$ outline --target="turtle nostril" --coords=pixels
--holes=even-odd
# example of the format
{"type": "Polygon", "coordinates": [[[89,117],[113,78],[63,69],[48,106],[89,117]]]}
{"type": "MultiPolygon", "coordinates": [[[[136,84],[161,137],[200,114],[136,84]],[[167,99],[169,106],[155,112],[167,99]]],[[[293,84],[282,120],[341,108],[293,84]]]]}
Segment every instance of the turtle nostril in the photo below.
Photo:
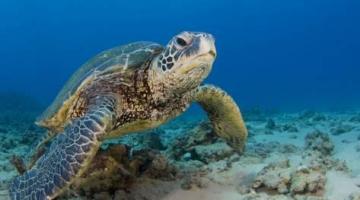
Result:
{"type": "Polygon", "coordinates": [[[211,39],[209,40],[215,41],[215,37],[211,34],[206,34],[206,38],[211,39]]]}
{"type": "Polygon", "coordinates": [[[214,50],[210,50],[209,53],[211,55],[214,57],[216,57],[216,52],[214,50]]]}

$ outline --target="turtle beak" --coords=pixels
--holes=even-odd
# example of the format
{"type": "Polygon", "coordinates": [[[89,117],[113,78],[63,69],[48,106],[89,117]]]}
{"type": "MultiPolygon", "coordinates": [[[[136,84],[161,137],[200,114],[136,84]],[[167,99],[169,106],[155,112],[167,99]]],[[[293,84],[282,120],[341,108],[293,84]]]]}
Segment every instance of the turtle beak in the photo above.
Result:
{"type": "Polygon", "coordinates": [[[216,56],[216,52],[214,51],[209,51],[208,53],[197,56],[195,59],[191,60],[188,62],[179,67],[180,69],[180,73],[185,74],[186,74],[195,69],[211,67],[213,62],[214,62],[216,56]]]}
{"type": "Polygon", "coordinates": [[[183,64],[183,67],[180,67],[180,72],[184,74],[186,74],[194,69],[199,68],[204,68],[211,67],[217,55],[217,53],[215,45],[215,41],[214,37],[210,34],[202,33],[199,37],[199,49],[197,55],[194,57],[188,62],[183,64]]]}
{"type": "Polygon", "coordinates": [[[203,34],[205,35],[202,39],[202,43],[201,47],[204,51],[205,52],[207,53],[205,54],[209,54],[213,57],[216,58],[217,53],[215,45],[215,41],[214,37],[210,34],[203,34]]]}

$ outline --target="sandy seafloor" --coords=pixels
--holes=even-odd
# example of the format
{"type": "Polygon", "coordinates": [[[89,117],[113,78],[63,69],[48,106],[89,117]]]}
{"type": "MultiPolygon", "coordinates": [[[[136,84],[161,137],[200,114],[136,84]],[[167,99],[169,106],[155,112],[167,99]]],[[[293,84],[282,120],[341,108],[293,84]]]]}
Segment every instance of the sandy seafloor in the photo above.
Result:
{"type": "MultiPolygon", "coordinates": [[[[289,199],[314,200],[318,199],[341,200],[360,200],[360,112],[352,110],[337,112],[323,112],[305,111],[294,113],[265,112],[255,109],[244,113],[249,132],[249,139],[245,154],[239,155],[222,140],[217,138],[211,130],[205,116],[185,115],[162,127],[145,134],[137,134],[108,142],[103,146],[102,154],[94,162],[102,165],[96,165],[77,183],[59,199],[107,199],[130,200],[213,200],[289,199]],[[105,161],[110,154],[114,159],[110,162],[105,161]]],[[[7,184],[17,173],[9,160],[14,153],[27,158],[43,131],[32,125],[33,118],[39,111],[30,110],[26,111],[5,111],[1,113],[0,122],[0,200],[7,199],[7,184]]]]}

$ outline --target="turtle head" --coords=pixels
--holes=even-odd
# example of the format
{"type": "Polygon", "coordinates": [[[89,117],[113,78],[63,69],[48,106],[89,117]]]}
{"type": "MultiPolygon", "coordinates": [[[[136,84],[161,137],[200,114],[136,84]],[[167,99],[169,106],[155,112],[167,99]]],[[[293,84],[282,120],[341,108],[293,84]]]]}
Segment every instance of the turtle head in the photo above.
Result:
{"type": "Polygon", "coordinates": [[[196,32],[182,32],[171,39],[167,46],[159,56],[154,60],[153,65],[155,71],[163,77],[163,81],[167,83],[172,90],[179,92],[187,91],[196,87],[206,78],[211,70],[214,61],[216,57],[215,41],[213,36],[211,34],[196,32]]]}

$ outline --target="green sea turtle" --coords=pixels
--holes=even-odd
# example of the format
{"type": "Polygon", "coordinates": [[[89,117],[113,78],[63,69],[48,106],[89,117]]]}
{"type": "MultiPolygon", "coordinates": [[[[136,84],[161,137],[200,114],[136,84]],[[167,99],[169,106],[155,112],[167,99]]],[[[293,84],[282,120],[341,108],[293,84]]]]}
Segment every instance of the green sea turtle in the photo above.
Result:
{"type": "Polygon", "coordinates": [[[201,85],[202,81],[208,76],[216,56],[215,42],[213,36],[207,33],[191,32],[182,32],[171,39],[166,47],[150,42],[138,42],[114,48],[103,52],[87,62],[74,74],[61,91],[53,103],[44,113],[37,122],[37,124],[50,130],[55,137],[47,151],[36,162],[34,166],[22,175],[17,177],[11,182],[9,190],[11,199],[15,200],[34,200],[53,199],[63,192],[68,186],[86,170],[99,148],[103,140],[157,127],[184,112],[193,101],[199,103],[207,113],[217,135],[224,139],[233,147],[240,151],[244,149],[247,133],[239,108],[231,97],[222,90],[212,85],[201,85]]]}

